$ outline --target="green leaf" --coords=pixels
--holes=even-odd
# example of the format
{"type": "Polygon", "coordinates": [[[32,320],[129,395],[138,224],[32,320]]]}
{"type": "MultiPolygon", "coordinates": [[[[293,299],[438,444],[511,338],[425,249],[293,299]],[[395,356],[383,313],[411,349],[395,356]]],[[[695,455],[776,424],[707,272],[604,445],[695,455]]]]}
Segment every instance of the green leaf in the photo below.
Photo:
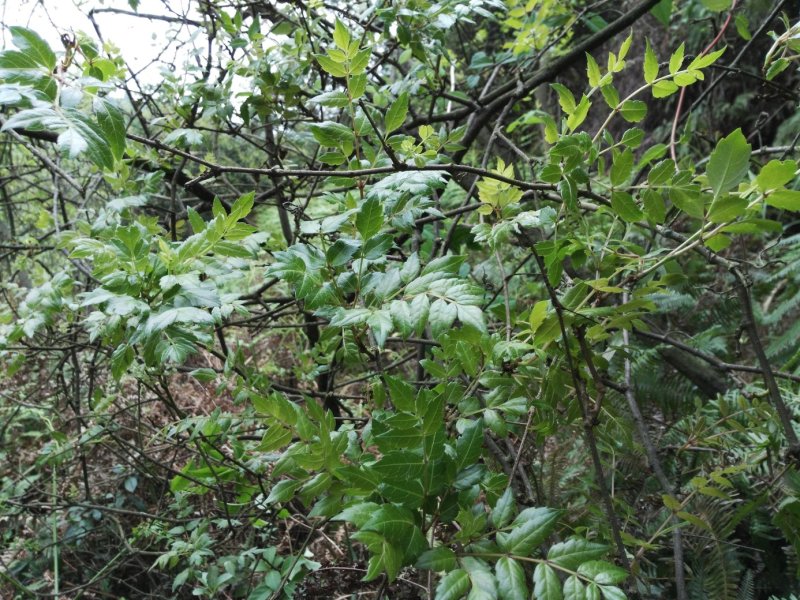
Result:
{"type": "Polygon", "coordinates": [[[500,529],[506,526],[510,521],[516,511],[516,504],[513,491],[511,487],[507,487],[502,495],[498,499],[490,515],[492,523],[496,529],[500,529]]]}
{"type": "Polygon", "coordinates": [[[356,76],[363,74],[368,66],[371,55],[371,48],[364,48],[357,53],[350,62],[350,74],[356,76]]]}
{"type": "Polygon", "coordinates": [[[732,221],[745,214],[748,203],[746,198],[730,194],[726,194],[713,200],[712,204],[709,208],[707,217],[710,222],[715,223],[720,223],[728,221],[732,221]]]}
{"type": "Polygon", "coordinates": [[[596,61],[590,53],[586,53],[587,67],[587,74],[589,85],[594,88],[599,86],[602,76],[600,69],[596,61]]]}
{"type": "Polygon", "coordinates": [[[679,71],[684,59],[685,43],[681,43],[677,50],[672,54],[669,63],[669,74],[674,75],[679,71]]]}
{"type": "Polygon", "coordinates": [[[541,563],[536,566],[533,574],[534,590],[534,597],[538,600],[563,600],[561,581],[553,568],[545,563],[541,563]]]}
{"type": "Polygon", "coordinates": [[[800,191],[783,189],[785,190],[778,190],[769,194],[765,198],[767,204],[774,207],[797,212],[800,211],[800,191]]]}
{"type": "Polygon", "coordinates": [[[583,95],[574,112],[567,118],[567,126],[572,132],[583,123],[587,116],[592,103],[590,101],[586,95],[583,95]]]}
{"type": "Polygon", "coordinates": [[[478,419],[467,426],[457,440],[456,445],[456,459],[457,469],[460,470],[471,465],[475,464],[482,451],[483,437],[483,423],[482,419],[478,419]]]}
{"type": "Polygon", "coordinates": [[[619,109],[621,115],[627,122],[639,122],[643,120],[647,113],[647,105],[645,102],[636,100],[626,100],[619,109]]]}
{"type": "Polygon", "coordinates": [[[643,210],[648,220],[654,223],[659,224],[663,223],[666,217],[666,209],[664,201],[660,193],[649,189],[643,191],[641,197],[643,210]]]}
{"type": "Polygon", "coordinates": [[[469,590],[471,585],[469,575],[462,569],[457,569],[445,575],[437,585],[435,599],[438,600],[460,600],[469,590]]]}
{"type": "Polygon", "coordinates": [[[574,96],[570,90],[563,85],[558,83],[550,83],[551,87],[557,92],[561,109],[568,115],[572,115],[575,111],[577,107],[574,96]]]}
{"type": "Polygon", "coordinates": [[[783,187],[795,178],[797,170],[797,162],[790,160],[772,160],[762,167],[762,168],[755,180],[758,187],[762,192],[783,187]]]}
{"type": "Polygon", "coordinates": [[[8,28],[12,35],[12,40],[15,46],[25,53],[25,55],[33,60],[39,65],[43,66],[51,72],[55,70],[56,64],[56,55],[45,41],[35,32],[29,29],[17,26],[12,26],[8,28]]]}
{"type": "Polygon", "coordinates": [[[711,11],[715,12],[719,12],[727,10],[731,7],[732,0],[700,0],[704,7],[711,11]]]}
{"type": "Polygon", "coordinates": [[[644,78],[646,83],[653,84],[657,77],[658,77],[659,63],[654,51],[650,43],[649,39],[647,39],[646,44],[644,62],[644,78]]]}
{"type": "Polygon", "coordinates": [[[511,558],[504,556],[497,561],[495,568],[498,592],[500,600],[528,600],[529,594],[524,570],[517,561],[511,558]]]}
{"type": "Polygon", "coordinates": [[[356,218],[356,227],[363,240],[368,240],[380,231],[383,225],[384,221],[383,207],[377,198],[371,198],[366,201],[362,205],[356,218]]]}
{"type": "Polygon", "coordinates": [[[586,600],[586,591],[584,585],[577,576],[573,575],[568,577],[564,584],[563,588],[564,600],[586,600]]]}
{"type": "Polygon", "coordinates": [[[608,549],[606,545],[590,542],[582,538],[575,537],[563,542],[558,543],[550,547],[547,556],[547,560],[552,563],[570,570],[576,570],[580,564],[587,561],[596,560],[602,557],[607,553],[608,549]]]}
{"type": "Polygon", "coordinates": [[[335,21],[333,36],[333,40],[337,47],[344,51],[348,49],[351,39],[351,35],[342,21],[337,17],[335,21]]]}
{"type": "Polygon", "coordinates": [[[115,105],[105,98],[99,98],[95,101],[94,110],[99,127],[107,142],[113,156],[117,160],[121,160],[124,154],[126,146],[126,141],[125,120],[122,113],[115,105]]]}
{"type": "Polygon", "coordinates": [[[628,192],[614,190],[611,195],[611,206],[613,211],[626,222],[633,223],[640,221],[645,215],[628,192]]]}
{"type": "Polygon", "coordinates": [[[385,127],[385,134],[387,135],[401,127],[405,120],[408,110],[409,96],[407,92],[403,92],[392,104],[386,113],[384,121],[385,127]]]}
{"type": "Polygon", "coordinates": [[[715,197],[732,189],[744,178],[749,169],[749,160],[751,153],[751,147],[742,133],[741,129],[737,129],[718,143],[715,149],[711,154],[707,168],[707,176],[715,197]]]}
{"type": "Polygon", "coordinates": [[[456,555],[454,551],[449,548],[441,546],[427,551],[420,555],[416,563],[415,568],[431,570],[436,572],[451,571],[456,567],[456,555]]]}
{"type": "Polygon", "coordinates": [[[607,562],[598,560],[594,560],[583,563],[577,569],[578,573],[600,585],[615,585],[624,581],[628,576],[628,572],[621,568],[607,562]]]}
{"type": "Polygon", "coordinates": [[[345,77],[348,73],[344,64],[336,62],[327,55],[315,54],[314,56],[316,60],[325,71],[335,77],[345,77]]]}
{"type": "Polygon", "coordinates": [[[613,186],[619,186],[625,183],[631,175],[634,161],[631,149],[627,148],[622,152],[615,152],[612,161],[612,165],[609,174],[610,180],[613,186]]]}
{"type": "Polygon", "coordinates": [[[677,84],[670,80],[661,80],[654,83],[652,87],[652,95],[656,98],[662,98],[667,97],[677,92],[679,88],[677,84]]]}
{"type": "Polygon", "coordinates": [[[345,142],[351,143],[355,140],[353,130],[342,124],[330,121],[326,121],[321,123],[311,125],[310,129],[314,137],[320,145],[328,147],[336,147],[345,142]]]}
{"type": "Polygon", "coordinates": [[[688,71],[691,71],[704,68],[709,66],[718,60],[725,52],[726,48],[721,49],[708,54],[702,54],[698,56],[691,62],[687,68],[688,71]]]}
{"type": "Polygon", "coordinates": [[[512,530],[508,533],[501,532],[497,534],[497,541],[502,550],[509,553],[525,557],[532,555],[534,549],[541,545],[554,529],[561,514],[559,510],[543,507],[527,508],[519,514],[512,524],[512,530]]]}

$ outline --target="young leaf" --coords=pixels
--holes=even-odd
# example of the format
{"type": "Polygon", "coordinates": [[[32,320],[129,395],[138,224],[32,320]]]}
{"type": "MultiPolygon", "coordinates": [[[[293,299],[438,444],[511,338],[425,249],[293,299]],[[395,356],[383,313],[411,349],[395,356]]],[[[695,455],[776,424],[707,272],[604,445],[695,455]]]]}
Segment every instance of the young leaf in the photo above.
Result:
{"type": "Polygon", "coordinates": [[[682,65],[684,59],[685,43],[681,43],[677,50],[672,54],[669,63],[669,71],[671,75],[675,75],[682,65]]]}
{"type": "Polygon", "coordinates": [[[648,38],[646,41],[644,64],[644,78],[646,83],[651,84],[654,82],[658,75],[659,65],[658,60],[648,38]]]}

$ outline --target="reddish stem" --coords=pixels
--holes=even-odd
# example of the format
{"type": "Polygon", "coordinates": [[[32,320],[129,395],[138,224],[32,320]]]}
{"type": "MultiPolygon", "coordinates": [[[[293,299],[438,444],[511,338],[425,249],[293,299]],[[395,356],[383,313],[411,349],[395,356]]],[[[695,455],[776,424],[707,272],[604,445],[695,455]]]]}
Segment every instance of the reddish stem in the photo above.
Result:
{"type": "MultiPolygon", "coordinates": [[[[672,125],[670,139],[670,155],[674,162],[677,163],[676,148],[676,135],[678,123],[680,119],[685,96],[686,88],[682,87],[680,93],[672,125]]],[[[731,21],[737,4],[737,0],[733,0],[731,4],[730,10],[725,21],[717,34],[710,44],[701,52],[699,56],[703,56],[710,52],[720,40],[726,31],[731,21]]]]}

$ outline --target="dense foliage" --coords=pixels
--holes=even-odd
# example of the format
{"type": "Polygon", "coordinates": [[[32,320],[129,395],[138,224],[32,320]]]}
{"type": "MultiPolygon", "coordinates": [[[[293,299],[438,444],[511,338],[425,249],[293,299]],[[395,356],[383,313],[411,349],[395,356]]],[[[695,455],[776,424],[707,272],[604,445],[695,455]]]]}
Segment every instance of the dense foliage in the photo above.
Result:
{"type": "Polygon", "coordinates": [[[456,599],[793,598],[800,592],[800,319],[800,191],[798,178],[800,19],[797,3],[784,1],[399,0],[388,2],[198,0],[183,11],[171,0],[147,8],[129,0],[127,6],[85,8],[95,30],[61,34],[62,48],[46,43],[47,32],[5,22],[6,46],[0,55],[0,373],[0,595],[4,598],[417,598],[456,599]],[[155,78],[129,67],[102,21],[108,15],[171,27],[161,60],[173,62],[155,78]]]}

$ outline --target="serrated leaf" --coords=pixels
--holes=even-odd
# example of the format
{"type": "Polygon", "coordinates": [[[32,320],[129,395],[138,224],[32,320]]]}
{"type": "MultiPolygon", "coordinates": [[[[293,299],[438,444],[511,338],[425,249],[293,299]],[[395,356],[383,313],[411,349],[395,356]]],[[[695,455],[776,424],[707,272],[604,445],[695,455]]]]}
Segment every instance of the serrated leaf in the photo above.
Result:
{"type": "Polygon", "coordinates": [[[116,106],[106,99],[100,98],[95,102],[94,109],[95,114],[100,129],[104,135],[112,154],[116,160],[121,160],[124,154],[126,146],[125,137],[125,121],[122,113],[116,106]]]}
{"type": "Polygon", "coordinates": [[[314,55],[316,60],[326,72],[335,77],[345,77],[347,74],[347,70],[344,64],[335,61],[327,55],[318,54],[314,55]]]}
{"type": "Polygon", "coordinates": [[[575,571],[578,566],[584,562],[601,558],[607,553],[608,549],[606,545],[596,543],[580,538],[571,538],[569,540],[555,544],[549,550],[547,556],[548,561],[567,569],[575,571]]]}
{"type": "Polygon", "coordinates": [[[25,55],[51,72],[55,70],[56,64],[56,55],[45,41],[35,32],[29,29],[17,26],[12,26],[8,28],[12,35],[12,40],[15,46],[25,53],[25,55]]]}
{"type": "Polygon", "coordinates": [[[502,550],[511,554],[527,557],[548,537],[555,527],[561,511],[544,507],[527,508],[519,514],[512,524],[512,530],[508,533],[501,532],[497,534],[497,541],[502,550]]]}
{"type": "Polygon", "coordinates": [[[639,122],[644,119],[647,113],[647,105],[645,102],[636,100],[626,100],[619,109],[621,115],[627,122],[639,122]]]}
{"type": "Polygon", "coordinates": [[[590,53],[586,53],[587,67],[587,75],[589,84],[592,88],[599,86],[602,76],[600,69],[596,61],[590,53]]]}
{"type": "Polygon", "coordinates": [[[649,39],[647,39],[646,44],[644,62],[644,79],[646,83],[651,84],[655,81],[658,76],[659,64],[658,59],[650,43],[649,39]]]}
{"type": "Polygon", "coordinates": [[[407,92],[403,92],[392,104],[387,111],[384,119],[385,133],[387,135],[401,127],[405,120],[408,109],[409,97],[407,92]]]}
{"type": "Polygon", "coordinates": [[[431,549],[421,554],[416,563],[416,568],[422,569],[426,569],[438,572],[447,571],[452,571],[456,565],[456,555],[454,551],[444,546],[431,549]]]}
{"type": "Polygon", "coordinates": [[[562,586],[559,578],[554,569],[550,566],[544,563],[540,563],[536,567],[533,574],[534,590],[534,597],[538,600],[563,600],[562,586]]]}
{"type": "Polygon", "coordinates": [[[356,227],[363,240],[368,240],[380,231],[383,225],[384,221],[383,207],[377,198],[370,198],[362,205],[356,218],[356,227]]]}
{"type": "Polygon", "coordinates": [[[780,188],[792,181],[795,178],[798,167],[796,162],[792,160],[772,160],[764,165],[755,180],[759,190],[764,191],[780,188]]]}
{"type": "Polygon", "coordinates": [[[595,560],[582,563],[577,570],[578,574],[582,575],[600,585],[615,585],[624,581],[628,576],[628,572],[623,569],[605,561],[595,560]]]}
{"type": "Polygon", "coordinates": [[[775,191],[766,196],[765,200],[768,205],[778,208],[797,212],[800,211],[800,191],[783,189],[775,191]]]}
{"type": "Polygon", "coordinates": [[[351,35],[342,21],[337,17],[335,20],[333,35],[333,40],[337,47],[345,51],[348,49],[351,39],[351,35]]]}
{"type": "Polygon", "coordinates": [[[584,585],[577,576],[573,575],[568,577],[564,583],[563,590],[563,596],[564,600],[586,600],[586,591],[584,585]]]}
{"type": "Polygon", "coordinates": [[[652,91],[652,95],[656,98],[664,98],[673,94],[679,90],[679,86],[670,80],[662,80],[654,83],[651,89],[652,91]]]}
{"type": "Polygon", "coordinates": [[[517,561],[511,558],[505,556],[498,559],[495,568],[497,587],[500,600],[528,600],[529,594],[525,573],[523,569],[517,561]]]}
{"type": "Polygon", "coordinates": [[[436,590],[435,600],[460,600],[469,591],[471,583],[468,573],[462,569],[457,569],[445,575],[438,584],[436,590]]]}
{"type": "Polygon", "coordinates": [[[644,215],[642,211],[629,193],[615,190],[611,195],[611,205],[612,209],[620,218],[629,223],[634,223],[640,221],[644,215]]]}
{"type": "Polygon", "coordinates": [[[737,129],[719,142],[710,156],[707,168],[707,176],[715,197],[734,188],[742,180],[749,170],[749,161],[751,153],[751,146],[747,141],[741,130],[737,129]]]}
{"type": "Polygon", "coordinates": [[[681,43],[677,50],[671,55],[669,63],[669,73],[674,76],[679,70],[683,63],[684,57],[685,47],[685,43],[681,43]]]}
{"type": "Polygon", "coordinates": [[[510,487],[507,487],[503,494],[499,497],[490,515],[491,521],[495,528],[500,529],[504,527],[510,522],[516,511],[516,504],[513,491],[510,487]]]}

